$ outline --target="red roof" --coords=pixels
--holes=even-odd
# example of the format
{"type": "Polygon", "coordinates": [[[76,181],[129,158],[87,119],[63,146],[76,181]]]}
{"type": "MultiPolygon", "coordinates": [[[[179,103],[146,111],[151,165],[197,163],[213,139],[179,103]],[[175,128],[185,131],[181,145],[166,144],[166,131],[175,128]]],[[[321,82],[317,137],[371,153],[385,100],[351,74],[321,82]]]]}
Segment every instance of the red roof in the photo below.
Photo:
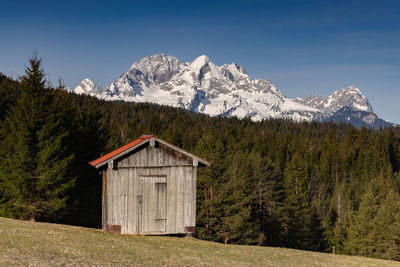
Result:
{"type": "Polygon", "coordinates": [[[153,138],[151,137],[155,137],[158,138],[154,135],[142,135],[137,139],[113,151],[97,159],[90,162],[88,163],[91,165],[95,167],[99,164],[127,150],[139,144],[144,141],[153,138]]]}

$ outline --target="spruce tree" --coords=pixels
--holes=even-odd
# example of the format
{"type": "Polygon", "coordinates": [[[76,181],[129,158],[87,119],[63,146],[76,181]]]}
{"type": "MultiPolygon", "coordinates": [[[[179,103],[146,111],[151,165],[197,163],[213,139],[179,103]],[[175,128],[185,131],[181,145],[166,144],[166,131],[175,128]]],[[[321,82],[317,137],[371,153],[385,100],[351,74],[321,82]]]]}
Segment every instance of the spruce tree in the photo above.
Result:
{"type": "Polygon", "coordinates": [[[273,165],[271,159],[263,160],[259,154],[250,154],[251,167],[253,171],[252,174],[252,178],[255,188],[253,204],[254,213],[256,214],[259,234],[258,241],[258,245],[275,245],[273,246],[283,245],[281,236],[282,232],[281,226],[279,218],[282,211],[282,204],[284,196],[282,174],[273,165]]]}
{"type": "Polygon", "coordinates": [[[343,253],[343,243],[346,239],[348,226],[350,221],[351,215],[351,210],[349,210],[349,200],[346,189],[347,186],[345,182],[341,182],[336,184],[332,197],[330,200],[330,215],[327,222],[326,226],[325,237],[327,241],[328,245],[328,249],[330,252],[332,247],[336,247],[336,252],[343,253]]]}
{"type": "Polygon", "coordinates": [[[378,257],[388,259],[399,261],[400,259],[400,199],[399,194],[395,191],[391,185],[385,187],[383,199],[382,203],[378,210],[377,215],[375,219],[375,225],[377,236],[377,241],[375,250],[378,257]]]}
{"type": "Polygon", "coordinates": [[[398,194],[394,189],[392,183],[381,176],[376,179],[371,180],[362,198],[359,209],[355,216],[348,233],[348,237],[345,243],[345,250],[348,254],[390,259],[400,260],[400,198],[398,194]]]}
{"type": "Polygon", "coordinates": [[[46,87],[45,73],[42,67],[42,61],[35,53],[29,61],[30,65],[26,67],[25,74],[20,77],[22,90],[22,95],[7,115],[1,132],[2,140],[0,148],[0,182],[3,189],[1,193],[0,212],[1,216],[34,220],[53,220],[60,216],[60,212],[65,208],[69,190],[74,184],[74,179],[71,175],[70,165],[73,161],[73,157],[68,148],[68,137],[69,133],[65,125],[68,120],[68,104],[52,90],[46,87]]]}
{"type": "Polygon", "coordinates": [[[226,243],[257,244],[258,229],[255,222],[252,217],[252,206],[255,196],[255,185],[252,179],[253,171],[249,160],[241,153],[233,157],[227,171],[228,178],[226,182],[219,191],[221,192],[218,196],[218,203],[221,210],[220,225],[216,227],[217,231],[223,238],[223,242],[226,243]]]}
{"type": "Polygon", "coordinates": [[[200,226],[197,233],[199,237],[210,240],[216,240],[216,229],[215,229],[217,222],[221,215],[221,206],[216,202],[222,198],[218,198],[218,185],[222,185],[225,181],[222,175],[224,171],[223,156],[225,153],[223,144],[220,138],[215,133],[216,130],[210,129],[209,131],[205,132],[201,138],[199,139],[195,150],[198,155],[202,156],[211,162],[213,164],[208,168],[198,169],[197,188],[197,199],[198,203],[197,208],[197,222],[196,224],[200,226]]]}
{"type": "Polygon", "coordinates": [[[284,185],[286,197],[283,205],[282,222],[285,231],[286,239],[286,245],[292,248],[306,249],[311,250],[314,246],[314,244],[310,244],[310,240],[309,236],[311,235],[310,229],[312,228],[313,221],[312,210],[309,195],[308,180],[309,182],[309,175],[306,164],[299,154],[295,154],[285,170],[284,175],[284,185]]]}

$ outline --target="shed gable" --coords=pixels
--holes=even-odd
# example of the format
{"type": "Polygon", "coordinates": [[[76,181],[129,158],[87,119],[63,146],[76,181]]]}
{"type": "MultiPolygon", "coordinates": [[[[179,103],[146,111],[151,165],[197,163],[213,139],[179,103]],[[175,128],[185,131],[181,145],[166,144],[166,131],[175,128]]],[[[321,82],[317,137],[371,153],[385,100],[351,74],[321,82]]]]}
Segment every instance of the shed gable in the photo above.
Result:
{"type": "Polygon", "coordinates": [[[166,151],[172,151],[171,153],[175,155],[179,158],[191,158],[193,166],[210,166],[210,162],[199,157],[186,151],[167,142],[162,140],[157,137],[153,135],[143,135],[135,140],[93,161],[89,162],[89,164],[97,168],[104,166],[109,162],[113,165],[122,159],[127,155],[131,155],[135,153],[140,151],[144,147],[159,147],[157,146],[165,147],[166,151]]]}
{"type": "Polygon", "coordinates": [[[123,156],[115,161],[114,166],[118,168],[120,167],[124,168],[125,167],[133,168],[131,167],[159,167],[182,166],[193,166],[193,159],[158,142],[155,146],[151,146],[148,144],[142,147],[123,156]]]}

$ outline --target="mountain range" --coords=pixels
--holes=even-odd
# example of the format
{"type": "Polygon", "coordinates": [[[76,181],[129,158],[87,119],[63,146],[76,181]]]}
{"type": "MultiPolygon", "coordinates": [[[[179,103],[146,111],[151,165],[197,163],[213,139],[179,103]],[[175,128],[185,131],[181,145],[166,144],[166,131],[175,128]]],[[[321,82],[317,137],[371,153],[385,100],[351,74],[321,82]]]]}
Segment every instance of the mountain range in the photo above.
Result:
{"type": "Polygon", "coordinates": [[[366,126],[376,128],[392,124],[377,117],[367,99],[358,88],[351,86],[334,92],[326,98],[319,95],[312,95],[304,99],[298,98],[292,99],[287,97],[280,91],[267,79],[251,79],[243,66],[234,63],[217,66],[205,55],[200,56],[191,62],[183,62],[172,56],[161,54],[143,58],[138,62],[133,63],[130,69],[119,77],[107,87],[102,89],[89,79],[84,79],[73,91],[78,94],[86,94],[107,100],[115,100],[131,102],[148,102],[182,108],[214,116],[235,116],[239,118],[248,117],[255,121],[271,118],[284,118],[296,121],[345,121],[353,124],[357,127],[366,126]]]}

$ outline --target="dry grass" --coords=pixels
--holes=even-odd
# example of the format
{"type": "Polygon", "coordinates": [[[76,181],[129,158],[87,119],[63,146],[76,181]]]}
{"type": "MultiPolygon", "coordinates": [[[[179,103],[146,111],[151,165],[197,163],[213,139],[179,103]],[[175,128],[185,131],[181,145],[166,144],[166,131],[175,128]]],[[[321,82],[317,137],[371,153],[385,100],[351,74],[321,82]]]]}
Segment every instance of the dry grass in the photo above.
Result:
{"type": "Polygon", "coordinates": [[[189,238],[136,236],[121,236],[105,233],[99,230],[71,226],[31,222],[0,218],[0,266],[18,265],[35,266],[52,266],[56,265],[79,266],[226,266],[400,266],[397,262],[358,257],[335,255],[280,248],[249,246],[226,245],[189,238]]]}

